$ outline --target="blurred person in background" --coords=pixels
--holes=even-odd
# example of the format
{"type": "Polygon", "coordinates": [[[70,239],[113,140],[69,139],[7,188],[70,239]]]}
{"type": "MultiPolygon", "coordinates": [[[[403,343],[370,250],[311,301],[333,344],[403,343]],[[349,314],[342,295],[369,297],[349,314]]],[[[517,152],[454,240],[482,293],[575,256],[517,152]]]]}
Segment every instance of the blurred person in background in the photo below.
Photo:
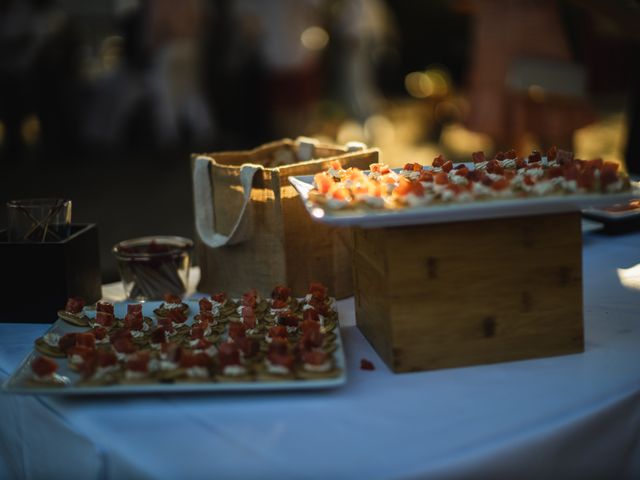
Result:
{"type": "Polygon", "coordinates": [[[149,0],[145,1],[121,1],[116,11],[121,35],[110,41],[122,41],[120,61],[96,83],[94,101],[88,113],[89,117],[86,126],[86,134],[92,145],[116,148],[153,149],[207,149],[214,142],[216,130],[203,87],[201,49],[204,29],[208,21],[208,8],[204,0],[149,0]]]}
{"type": "Polygon", "coordinates": [[[75,27],[68,17],[53,0],[0,0],[0,119],[4,125],[4,154],[10,162],[20,162],[26,154],[26,142],[33,144],[38,136],[44,150],[50,157],[74,152],[80,144],[79,129],[82,105],[86,99],[86,86],[81,76],[79,55],[80,47],[79,36],[75,27]]]}
{"type": "Polygon", "coordinates": [[[472,0],[467,3],[474,20],[471,47],[469,90],[470,113],[466,121],[471,130],[488,134],[493,140],[497,151],[515,148],[522,154],[530,147],[527,136],[532,135],[536,144],[545,149],[553,145],[572,150],[574,131],[594,121],[595,117],[586,93],[586,72],[582,66],[573,62],[573,55],[558,10],[558,3],[553,0],[472,0]]]}

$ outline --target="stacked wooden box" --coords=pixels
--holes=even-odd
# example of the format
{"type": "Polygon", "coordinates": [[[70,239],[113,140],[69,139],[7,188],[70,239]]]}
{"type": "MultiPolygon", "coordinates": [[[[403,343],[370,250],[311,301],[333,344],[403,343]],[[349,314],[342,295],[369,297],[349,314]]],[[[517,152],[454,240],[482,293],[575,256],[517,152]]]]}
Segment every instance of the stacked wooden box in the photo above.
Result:
{"type": "Polygon", "coordinates": [[[389,228],[354,229],[354,275],[357,325],[391,369],[396,372],[427,370],[583,352],[582,279],[580,211],[567,213],[389,228]]]}

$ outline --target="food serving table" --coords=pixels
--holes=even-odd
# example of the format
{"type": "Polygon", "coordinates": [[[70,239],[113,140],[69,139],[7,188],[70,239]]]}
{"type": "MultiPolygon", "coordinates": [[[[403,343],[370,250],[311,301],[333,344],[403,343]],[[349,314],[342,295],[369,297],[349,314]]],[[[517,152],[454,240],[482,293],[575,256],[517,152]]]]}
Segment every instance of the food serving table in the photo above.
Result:
{"type": "MultiPolygon", "coordinates": [[[[347,384],[334,390],[131,396],[57,397],[0,394],[0,478],[390,478],[640,478],[640,233],[614,237],[585,232],[583,253],[585,353],[540,359],[407,374],[392,374],[355,327],[353,299],[338,302],[346,354],[347,384]],[[363,357],[375,363],[374,372],[358,368],[363,357]]],[[[48,328],[46,324],[0,324],[0,381],[4,381],[32,348],[34,339],[48,328]]]]}

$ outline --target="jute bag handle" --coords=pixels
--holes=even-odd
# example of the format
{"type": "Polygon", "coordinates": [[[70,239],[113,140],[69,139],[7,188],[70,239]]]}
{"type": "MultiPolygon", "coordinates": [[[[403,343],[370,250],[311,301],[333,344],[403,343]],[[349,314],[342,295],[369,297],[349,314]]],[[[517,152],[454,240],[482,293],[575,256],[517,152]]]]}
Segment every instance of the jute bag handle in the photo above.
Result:
{"type": "MultiPolygon", "coordinates": [[[[243,188],[243,203],[238,217],[228,236],[215,231],[215,216],[213,204],[213,185],[210,179],[210,172],[211,158],[204,156],[200,156],[195,159],[193,171],[194,201],[197,233],[204,244],[212,248],[216,248],[239,243],[247,239],[251,232],[251,226],[248,221],[253,180],[256,173],[266,167],[254,164],[242,164],[240,171],[240,181],[243,188]]],[[[297,154],[298,160],[305,161],[313,158],[318,140],[306,137],[297,137],[296,142],[298,150],[297,154]]],[[[350,142],[345,145],[346,152],[351,152],[364,149],[365,145],[359,142],[350,142]]]]}
{"type": "Polygon", "coordinates": [[[250,227],[247,222],[248,215],[246,213],[250,203],[253,180],[256,173],[264,169],[261,165],[249,164],[242,165],[239,178],[243,189],[243,203],[237,219],[229,234],[225,235],[215,231],[215,216],[213,202],[213,185],[210,179],[210,171],[211,159],[202,156],[195,159],[193,171],[194,201],[197,233],[204,244],[212,248],[217,248],[227,245],[233,245],[245,240],[250,232],[250,227]]]}

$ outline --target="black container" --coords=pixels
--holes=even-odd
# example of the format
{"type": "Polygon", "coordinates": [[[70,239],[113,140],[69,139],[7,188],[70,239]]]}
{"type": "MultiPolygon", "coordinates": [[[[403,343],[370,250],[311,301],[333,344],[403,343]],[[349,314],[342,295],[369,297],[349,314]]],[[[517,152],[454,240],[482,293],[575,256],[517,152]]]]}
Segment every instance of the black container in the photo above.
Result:
{"type": "Polygon", "coordinates": [[[71,224],[71,234],[62,241],[39,243],[7,242],[7,231],[0,231],[0,262],[3,280],[3,285],[0,289],[0,323],[53,323],[57,317],[56,312],[64,307],[68,297],[82,296],[88,304],[95,302],[101,298],[101,274],[99,254],[98,233],[96,224],[71,224]]]}

